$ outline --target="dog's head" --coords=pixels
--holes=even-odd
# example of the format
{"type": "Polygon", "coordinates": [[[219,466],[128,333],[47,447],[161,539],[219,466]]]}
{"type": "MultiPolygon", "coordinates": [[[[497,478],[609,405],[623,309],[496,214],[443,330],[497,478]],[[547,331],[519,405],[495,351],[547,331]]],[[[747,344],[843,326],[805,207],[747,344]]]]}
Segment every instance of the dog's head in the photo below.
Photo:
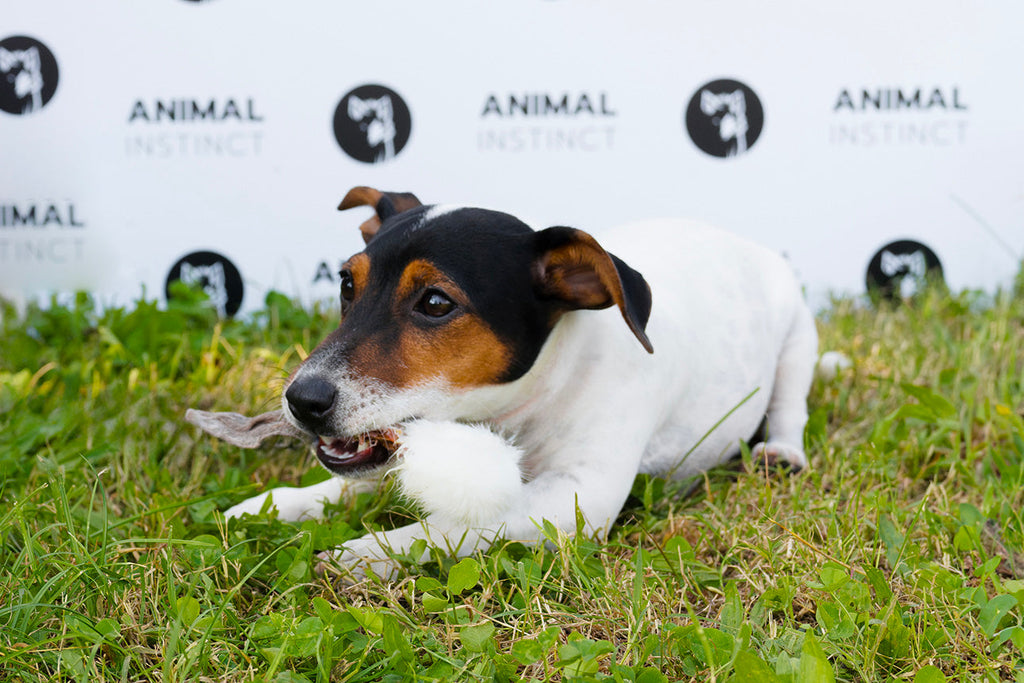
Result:
{"type": "Polygon", "coordinates": [[[618,307],[625,322],[648,351],[652,350],[644,330],[650,312],[651,294],[641,275],[607,252],[588,233],[561,226],[536,232],[511,215],[484,209],[421,205],[414,195],[382,192],[361,187],[348,192],[339,209],[370,204],[376,213],[360,227],[367,247],[344,263],[341,273],[341,323],[308,358],[289,381],[284,396],[285,413],[302,429],[318,437],[317,453],[323,463],[337,473],[352,474],[381,465],[387,458],[386,448],[374,447],[372,436],[403,421],[419,417],[453,420],[467,417],[456,413],[468,391],[514,382],[530,370],[557,321],[569,310],[618,307]]]}

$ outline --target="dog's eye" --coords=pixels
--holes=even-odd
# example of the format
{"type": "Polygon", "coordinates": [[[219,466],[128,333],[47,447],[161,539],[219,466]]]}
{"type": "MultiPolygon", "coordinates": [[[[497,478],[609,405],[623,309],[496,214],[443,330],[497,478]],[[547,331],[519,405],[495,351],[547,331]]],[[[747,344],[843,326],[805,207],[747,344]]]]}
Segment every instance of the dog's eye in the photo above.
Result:
{"type": "Polygon", "coordinates": [[[355,285],[351,272],[344,270],[339,273],[340,277],[340,294],[341,298],[344,303],[351,303],[355,295],[355,285]]]}
{"type": "Polygon", "coordinates": [[[416,310],[430,317],[439,318],[446,316],[454,310],[456,305],[452,300],[441,291],[432,289],[426,291],[416,306],[416,310]]]}

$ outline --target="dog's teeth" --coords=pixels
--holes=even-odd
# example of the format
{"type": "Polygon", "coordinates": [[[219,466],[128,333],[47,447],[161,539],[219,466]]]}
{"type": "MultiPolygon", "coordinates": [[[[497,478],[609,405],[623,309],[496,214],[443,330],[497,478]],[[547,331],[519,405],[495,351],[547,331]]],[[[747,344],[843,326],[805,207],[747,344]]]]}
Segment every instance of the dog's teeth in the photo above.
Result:
{"type": "Polygon", "coordinates": [[[356,454],[344,451],[340,451],[332,445],[335,442],[321,438],[320,441],[321,448],[329,455],[340,460],[345,460],[351,458],[356,454]]]}

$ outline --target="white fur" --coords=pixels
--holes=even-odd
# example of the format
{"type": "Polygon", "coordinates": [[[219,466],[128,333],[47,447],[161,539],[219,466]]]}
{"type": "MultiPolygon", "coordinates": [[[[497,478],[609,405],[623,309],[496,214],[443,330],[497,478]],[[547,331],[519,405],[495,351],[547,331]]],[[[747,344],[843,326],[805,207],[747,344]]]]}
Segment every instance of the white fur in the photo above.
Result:
{"type": "Polygon", "coordinates": [[[376,482],[365,480],[348,480],[337,477],[332,477],[319,483],[302,488],[288,487],[279,487],[262,493],[233,506],[223,513],[227,518],[236,518],[248,513],[254,515],[261,512],[267,498],[272,498],[269,507],[277,510],[280,518],[292,521],[298,521],[304,519],[316,519],[322,517],[324,504],[336,502],[343,495],[354,495],[359,492],[370,491],[376,489],[376,482]]]}
{"type": "Polygon", "coordinates": [[[446,204],[440,204],[433,206],[424,213],[421,225],[424,225],[441,216],[466,208],[466,207],[460,205],[446,204]]]}
{"type": "Polygon", "coordinates": [[[403,425],[403,436],[398,453],[397,478],[403,493],[418,502],[428,514],[451,526],[484,527],[500,520],[513,507],[523,488],[519,467],[522,451],[483,425],[468,425],[452,422],[437,422],[419,420],[403,425]]]}
{"type": "MultiPolygon", "coordinates": [[[[426,417],[435,423],[415,423],[405,444],[403,487],[428,510],[422,522],[348,542],[339,560],[350,567],[369,566],[379,573],[388,573],[387,548],[406,553],[416,539],[425,538],[462,555],[488,547],[497,536],[531,543],[540,540],[539,524],[545,519],[572,534],[579,510],[591,533],[606,533],[619,512],[639,471],[683,479],[726,461],[767,415],[769,440],[753,450],[804,468],[803,432],[807,417],[806,401],[816,362],[818,334],[790,266],[778,254],[726,233],[686,221],[660,220],[628,226],[599,238],[600,244],[643,275],[653,291],[653,310],[646,329],[655,351],[648,355],[624,323],[618,309],[568,312],[556,325],[532,368],[515,382],[460,392],[440,384],[399,392],[375,389],[367,404],[344,418],[346,433],[361,433],[413,417],[426,417]],[[452,422],[482,422],[515,439],[515,448],[491,432],[472,433],[452,422]]],[[[367,384],[342,367],[328,369],[347,402],[367,384]]],[[[283,490],[274,490],[275,504],[281,509],[283,490]]]]}

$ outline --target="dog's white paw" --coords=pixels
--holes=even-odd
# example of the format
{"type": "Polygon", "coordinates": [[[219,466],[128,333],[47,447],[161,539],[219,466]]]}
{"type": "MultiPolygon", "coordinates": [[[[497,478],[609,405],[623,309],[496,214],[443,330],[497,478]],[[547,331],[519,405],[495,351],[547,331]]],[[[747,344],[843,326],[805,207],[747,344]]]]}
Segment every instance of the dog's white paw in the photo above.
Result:
{"type": "Polygon", "coordinates": [[[375,490],[377,481],[373,480],[347,480],[337,477],[332,477],[316,484],[304,487],[278,487],[242,502],[228,509],[224,514],[229,518],[250,514],[255,515],[260,513],[268,496],[273,497],[268,510],[277,510],[279,519],[292,522],[308,519],[318,519],[323,517],[325,504],[338,502],[344,494],[375,490]]]}
{"type": "MultiPolygon", "coordinates": [[[[256,515],[262,511],[266,499],[271,495],[271,491],[268,491],[248,499],[231,507],[224,511],[224,516],[229,519],[238,518],[245,514],[256,515]]],[[[268,509],[274,509],[273,502],[268,509]]]]}
{"type": "Polygon", "coordinates": [[[313,570],[318,574],[322,575],[340,570],[343,581],[357,582],[366,578],[370,573],[382,579],[390,581],[397,577],[399,565],[391,559],[386,549],[372,536],[369,535],[347,541],[341,549],[318,552],[319,561],[313,570]]]}
{"type": "Polygon", "coordinates": [[[443,524],[473,528],[488,526],[503,518],[505,514],[522,496],[523,485],[519,464],[523,454],[521,450],[485,426],[418,420],[405,425],[399,451],[400,463],[395,470],[402,492],[421,505],[428,515],[443,524]]]}
{"type": "Polygon", "coordinates": [[[314,519],[322,517],[325,499],[312,494],[304,488],[284,487],[279,487],[253,497],[233,506],[224,512],[226,518],[236,518],[246,514],[255,515],[260,514],[268,497],[272,498],[268,511],[277,510],[279,520],[292,522],[307,519],[314,519]]]}
{"type": "Polygon", "coordinates": [[[803,449],[781,442],[768,441],[756,444],[751,450],[752,460],[756,463],[762,463],[770,466],[784,463],[794,470],[800,470],[808,467],[808,461],[803,449]]]}

